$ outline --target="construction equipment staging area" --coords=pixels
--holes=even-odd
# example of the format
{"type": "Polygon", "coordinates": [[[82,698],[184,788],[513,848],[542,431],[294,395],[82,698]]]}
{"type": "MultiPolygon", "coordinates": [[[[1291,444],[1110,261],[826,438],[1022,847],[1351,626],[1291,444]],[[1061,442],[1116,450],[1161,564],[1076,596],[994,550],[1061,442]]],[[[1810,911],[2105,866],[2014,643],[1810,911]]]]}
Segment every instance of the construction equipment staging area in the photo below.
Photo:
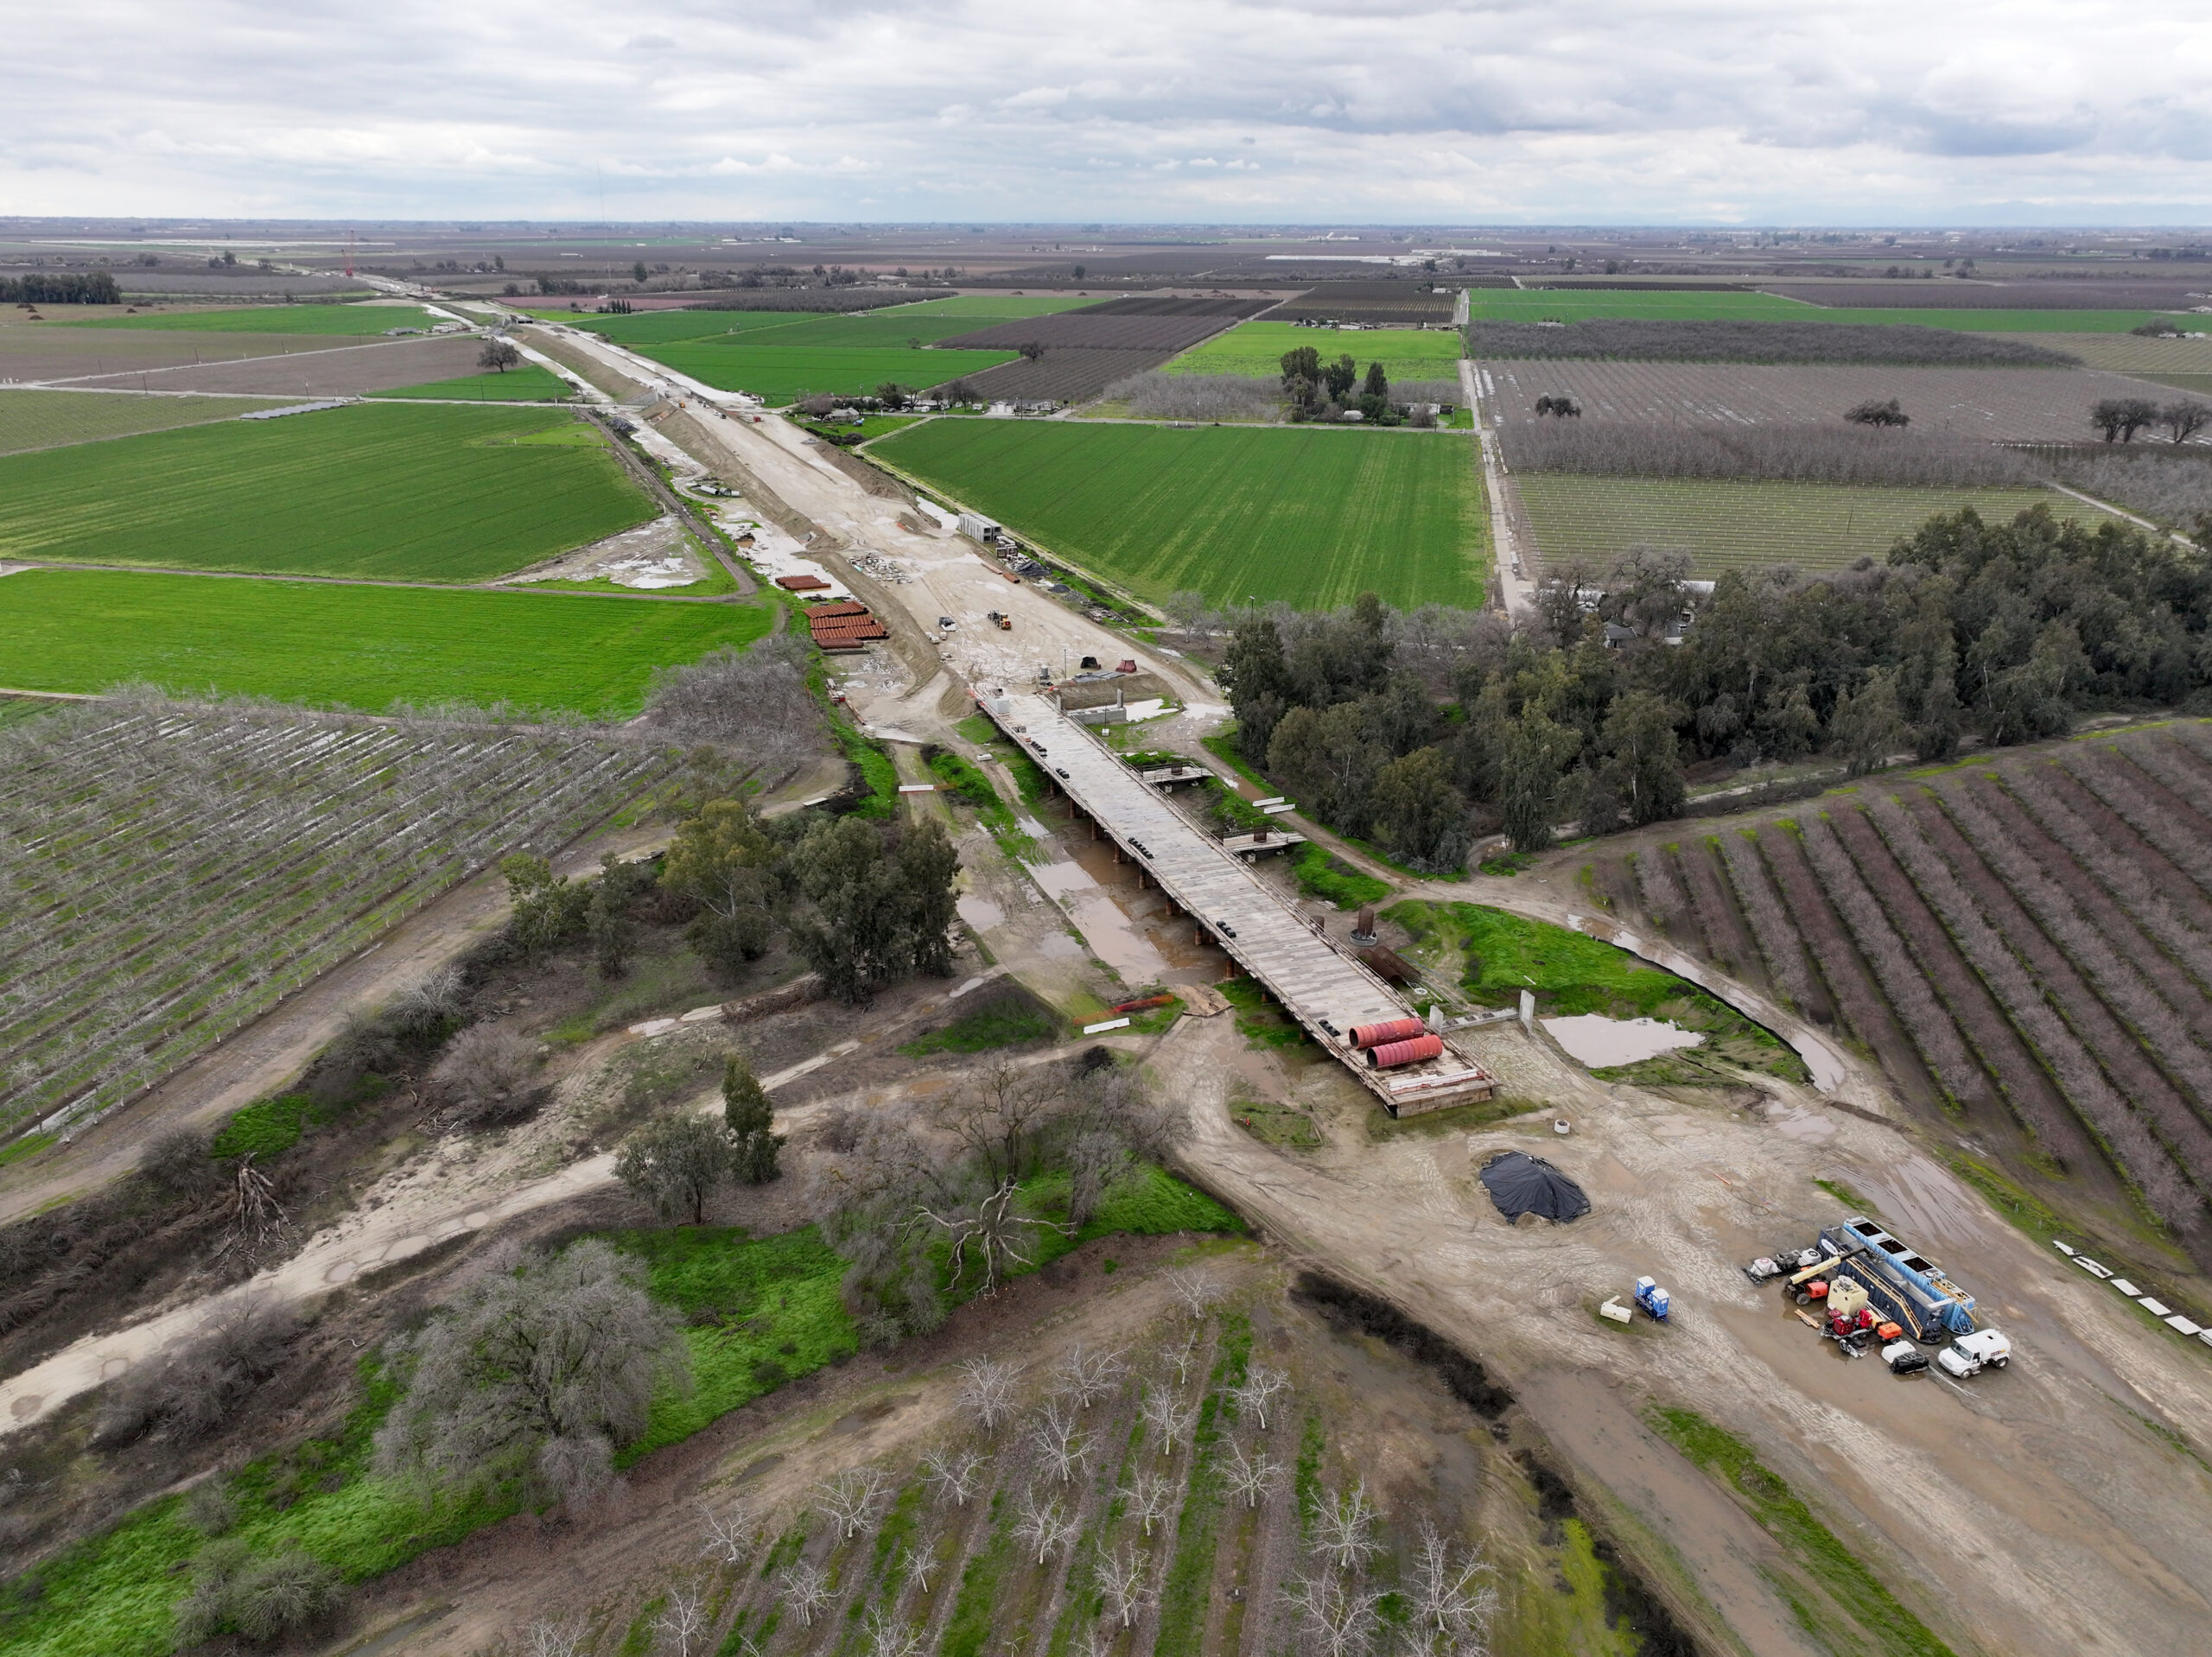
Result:
{"type": "Polygon", "coordinates": [[[1236,851],[1208,837],[1137,772],[1044,696],[994,689],[976,693],[978,704],[1007,736],[1036,761],[1050,780],[1322,1045],[1337,1057],[1395,1117],[1489,1098],[1497,1080],[1437,1032],[1430,1032],[1380,977],[1342,952],[1308,920],[1265,887],[1236,851]]]}

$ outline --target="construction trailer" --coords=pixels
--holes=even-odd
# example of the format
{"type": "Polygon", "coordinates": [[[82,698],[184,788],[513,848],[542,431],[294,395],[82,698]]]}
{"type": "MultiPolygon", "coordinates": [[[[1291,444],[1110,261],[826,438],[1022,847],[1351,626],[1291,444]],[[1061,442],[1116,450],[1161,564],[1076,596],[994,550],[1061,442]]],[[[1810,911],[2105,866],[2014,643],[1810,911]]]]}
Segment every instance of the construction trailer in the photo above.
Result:
{"type": "Polygon", "coordinates": [[[1904,1327],[1923,1343],[1941,1343],[1975,1330],[1975,1300],[1945,1275],[1940,1267],[1867,1218],[1856,1216],[1821,1230],[1817,1245],[1833,1275],[1847,1275],[1866,1292],[1869,1303],[1883,1316],[1904,1327]]]}

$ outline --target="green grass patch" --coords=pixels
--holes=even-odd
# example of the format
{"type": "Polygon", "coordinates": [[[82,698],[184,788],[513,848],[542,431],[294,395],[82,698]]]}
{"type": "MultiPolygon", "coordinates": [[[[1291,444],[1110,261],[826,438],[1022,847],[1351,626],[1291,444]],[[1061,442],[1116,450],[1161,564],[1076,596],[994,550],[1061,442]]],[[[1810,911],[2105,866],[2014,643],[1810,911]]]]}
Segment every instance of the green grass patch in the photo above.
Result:
{"type": "Polygon", "coordinates": [[[990,1533],[987,1542],[972,1555],[962,1575],[956,1599],[938,1647],[940,1657],[981,1657],[993,1630],[995,1609],[1001,1584],[1015,1557],[1010,1516],[1002,1511],[1008,1499],[1003,1492],[993,1496],[988,1521],[990,1533]]]}
{"type": "Polygon", "coordinates": [[[691,1321],[686,1330],[696,1385],[690,1396],[665,1395],[656,1400],[645,1438],[621,1454],[623,1465],[690,1435],[731,1409],[858,1349],[857,1332],[839,1294],[847,1263],[828,1248],[811,1227],[753,1241],[735,1228],[681,1228],[607,1234],[616,1246],[647,1261],[652,1293],[678,1307],[691,1321]]]}
{"type": "Polygon", "coordinates": [[[849,421],[836,422],[796,418],[793,422],[813,435],[827,438],[851,440],[855,438],[863,442],[911,426],[923,416],[866,414],[856,422],[849,421]]]}
{"type": "Polygon", "coordinates": [[[991,744],[1005,740],[995,723],[987,714],[977,713],[964,717],[957,723],[954,728],[963,738],[980,746],[991,744]]]}
{"type": "Polygon", "coordinates": [[[907,1057],[922,1057],[938,1053],[973,1053],[1025,1044],[1060,1038],[1065,1032],[1061,1019],[1024,992],[1012,992],[998,996],[963,1018],[899,1045],[898,1051],[907,1057]]]}
{"type": "Polygon", "coordinates": [[[836,726],[834,735],[847,759],[858,766],[867,795],[852,815],[875,820],[887,819],[896,814],[899,799],[899,778],[895,762],[885,748],[850,726],[836,726]]]}
{"type": "Polygon", "coordinates": [[[303,303],[281,306],[237,307],[208,310],[145,312],[137,315],[117,314],[66,321],[62,326],[124,330],[353,337],[373,336],[395,328],[409,327],[427,331],[438,321],[417,307],[377,304],[303,303]]]}
{"type": "Polygon", "coordinates": [[[526,363],[508,371],[483,372],[410,386],[370,392],[365,395],[378,398],[483,401],[561,401],[575,395],[571,384],[538,364],[526,363]]]}
{"type": "Polygon", "coordinates": [[[1711,1085],[1736,1080],[1717,1060],[1800,1081],[1808,1079],[1802,1060],[1777,1038],[1706,992],[1596,938],[1482,905],[1408,899],[1383,912],[1413,935],[1412,952],[1423,964],[1455,977],[1473,1000],[1488,1006],[1511,1006],[1523,989],[1533,993],[1543,1014],[1660,1018],[1706,1035],[1706,1044],[1632,1065],[1593,1070],[1600,1079],[1630,1081],[1643,1085],[1711,1085]]]}
{"type": "Polygon", "coordinates": [[[1244,833],[1274,826],[1274,819],[1251,804],[1217,777],[1207,776],[1193,784],[1211,821],[1222,828],[1244,833]]]}
{"type": "Polygon", "coordinates": [[[150,681],[180,694],[249,695],[381,713],[399,700],[424,704],[450,700],[615,716],[637,711],[654,667],[692,661],[718,645],[747,644],[767,632],[772,613],[761,606],[688,605],[524,592],[448,591],[97,571],[32,570],[0,580],[0,682],[30,689],[99,693],[124,682],[150,681]]]}
{"type": "Polygon", "coordinates": [[[475,581],[505,574],[650,520],[658,510],[623,472],[601,435],[563,410],[361,404],[272,420],[226,422],[0,458],[0,557],[421,581],[475,581]]]}
{"type": "Polygon", "coordinates": [[[1255,980],[1241,975],[1214,986],[1235,1008],[1236,1026],[1252,1048],[1289,1048],[1307,1039],[1303,1027],[1278,1006],[1255,980]]]}
{"type": "Polygon", "coordinates": [[[57,1136],[50,1133],[33,1133],[21,1136],[0,1146],[0,1168],[34,1155],[54,1143],[57,1136]]]}
{"type": "Polygon", "coordinates": [[[1750,1447],[1719,1425],[1687,1409],[1654,1407],[1648,1417],[1653,1429],[1732,1494],[1844,1615],[1859,1623],[1867,1643],[1855,1648],[1891,1657],[1953,1657],[1952,1650],[1892,1594],[1885,1584],[1815,1515],[1783,1480],[1762,1463],[1750,1447]]]}
{"type": "Polygon", "coordinates": [[[1929,517],[1973,506],[1986,521],[2009,523],[2018,513],[2039,505],[2090,527],[2119,520],[2075,498],[2040,487],[1953,490],[1767,481],[1634,478],[1523,472],[1517,475],[1517,488],[1547,559],[1586,558],[1606,567],[1631,544],[1656,544],[1690,551],[1696,575],[1712,577],[1730,568],[1787,562],[1810,568],[1835,568],[1868,556],[1879,562],[1894,542],[1916,531],[1929,517]]]}
{"type": "Polygon", "coordinates": [[[1249,784],[1267,792],[1271,786],[1244,756],[1239,745],[1236,727],[1232,723],[1217,734],[1201,739],[1201,746],[1225,763],[1249,784]]]}
{"type": "Polygon", "coordinates": [[[1176,429],[1142,425],[1078,426],[1058,421],[932,421],[882,440],[869,451],[1111,582],[1156,603],[1179,589],[1198,589],[1220,604],[1281,600],[1306,608],[1344,605],[1370,587],[1392,604],[1484,604],[1489,574],[1488,526],[1478,470],[1465,441],[1440,434],[1359,435],[1314,429],[1176,429]]]}
{"type": "Polygon", "coordinates": [[[1344,354],[1352,355],[1363,378],[1371,363],[1380,362],[1393,384],[1402,379],[1456,380],[1462,348],[1460,335],[1452,329],[1395,328],[1344,331],[1301,327],[1287,321],[1248,321],[1180,355],[1167,365],[1165,372],[1274,378],[1281,375],[1281,358],[1289,351],[1310,346],[1316,348],[1325,364],[1344,354]]]}
{"type": "Polygon", "coordinates": [[[10,454],[228,420],[248,409],[281,406],[283,400],[177,397],[10,389],[0,390],[0,454],[10,454]]]}
{"type": "Polygon", "coordinates": [[[1325,1134],[1308,1114],[1282,1101],[1240,1098],[1232,1100],[1229,1108],[1231,1120],[1253,1138],[1265,1144],[1296,1149],[1316,1149],[1326,1142],[1325,1134]]]}
{"type": "Polygon", "coordinates": [[[1386,1112],[1370,1112],[1365,1120],[1369,1140],[1379,1141],[1405,1137],[1444,1137],[1478,1130],[1502,1121],[1549,1108],[1548,1102],[1503,1095],[1465,1105],[1402,1117],[1392,1117],[1386,1112]]]}
{"type": "Polygon", "coordinates": [[[45,698],[22,696],[0,696],[0,728],[29,721],[56,710],[65,704],[58,701],[45,698]]]}
{"type": "Polygon", "coordinates": [[[1382,879],[1363,873],[1321,845],[1310,842],[1299,849],[1293,868],[1300,892],[1332,903],[1341,910],[1352,910],[1382,902],[1391,895],[1393,888],[1382,879]]]}
{"type": "Polygon", "coordinates": [[[1982,1160],[1962,1155],[1953,1155],[1947,1163],[1955,1175],[1985,1197],[2003,1216],[2046,1248],[2054,1238],[2081,1235],[2081,1228],[2069,1224],[2049,1205],[1982,1160]]]}
{"type": "Polygon", "coordinates": [[[302,1136],[312,1119],[319,1122],[328,1119],[309,1095],[288,1094],[257,1101],[238,1110],[213,1138],[209,1153],[219,1159],[252,1154],[265,1161],[290,1148],[302,1136]]]}
{"type": "Polygon", "coordinates": [[[1252,1343],[1249,1322],[1239,1313],[1223,1314],[1220,1351],[1194,1434],[1192,1468],[1176,1533],[1176,1546],[1161,1582],[1154,1657],[1197,1657],[1203,1642],[1217,1552],[1216,1536],[1224,1503],[1217,1469],[1223,1432],[1221,1416],[1228,1404],[1224,1394],[1243,1381],[1252,1343]]]}
{"type": "Polygon", "coordinates": [[[995,832],[1014,830],[1014,815],[985,774],[964,757],[946,749],[931,753],[926,764],[943,788],[974,809],[980,820],[995,832]]]}

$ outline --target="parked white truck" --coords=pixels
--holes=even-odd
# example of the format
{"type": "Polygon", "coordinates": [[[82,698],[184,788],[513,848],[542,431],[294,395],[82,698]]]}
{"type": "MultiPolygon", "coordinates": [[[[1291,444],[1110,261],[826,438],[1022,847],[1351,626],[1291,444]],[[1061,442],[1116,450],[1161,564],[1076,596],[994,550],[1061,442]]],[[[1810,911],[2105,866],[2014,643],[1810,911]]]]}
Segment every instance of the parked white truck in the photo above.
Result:
{"type": "Polygon", "coordinates": [[[1961,1379],[1971,1377],[1985,1368],[2001,1369],[2007,1366],[2011,1355],[2010,1339],[1999,1330],[1991,1328],[1979,1330],[1961,1336],[1936,1355],[1936,1362],[1946,1373],[1961,1379]]]}

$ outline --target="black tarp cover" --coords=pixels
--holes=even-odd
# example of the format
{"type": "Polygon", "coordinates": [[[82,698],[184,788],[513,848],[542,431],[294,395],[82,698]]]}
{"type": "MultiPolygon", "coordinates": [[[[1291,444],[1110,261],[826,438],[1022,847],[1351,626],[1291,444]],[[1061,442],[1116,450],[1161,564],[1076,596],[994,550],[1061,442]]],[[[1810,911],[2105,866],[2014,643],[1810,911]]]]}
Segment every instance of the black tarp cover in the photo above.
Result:
{"type": "Polygon", "coordinates": [[[1571,1222],[1590,1212],[1591,1203],[1580,1187],[1549,1162],[1518,1151],[1509,1151],[1494,1157],[1480,1170],[1480,1177],[1498,1209],[1510,1223],[1529,1212],[1557,1222],[1571,1222]]]}

